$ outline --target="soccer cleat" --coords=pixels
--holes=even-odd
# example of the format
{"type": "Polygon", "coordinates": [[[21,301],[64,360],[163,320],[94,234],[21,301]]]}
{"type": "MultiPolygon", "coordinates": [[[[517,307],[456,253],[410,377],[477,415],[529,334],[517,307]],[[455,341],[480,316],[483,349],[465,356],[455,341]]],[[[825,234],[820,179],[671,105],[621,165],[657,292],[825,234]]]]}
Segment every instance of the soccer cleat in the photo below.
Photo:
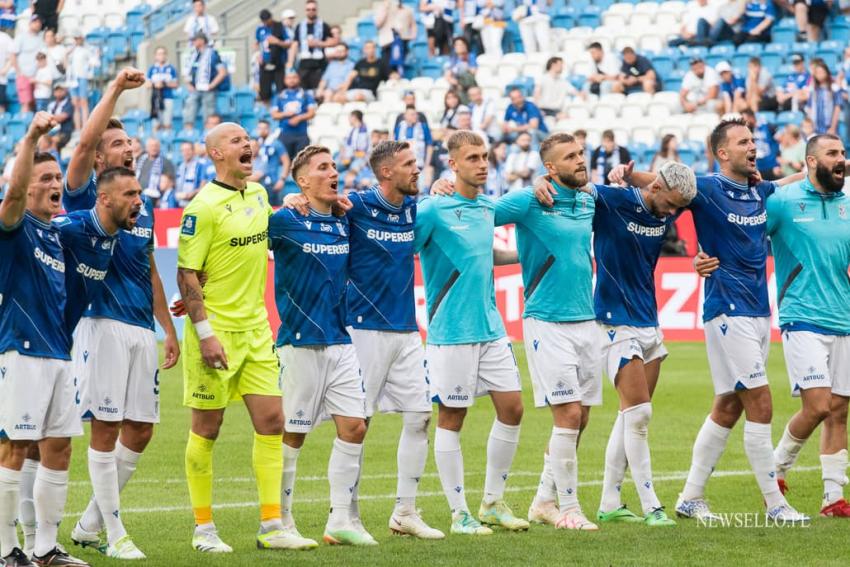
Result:
{"type": "Polygon", "coordinates": [[[90,567],[90,565],[84,561],[70,555],[60,547],[56,546],[43,556],[33,555],[32,562],[36,565],[43,567],[90,567]]]}
{"type": "Polygon", "coordinates": [[[146,557],[144,553],[139,550],[129,536],[130,535],[126,535],[107,547],[106,556],[117,559],[132,560],[145,559],[146,557]]]}
{"type": "Polygon", "coordinates": [[[102,540],[97,532],[90,532],[84,529],[78,521],[75,525],[70,536],[73,543],[84,548],[88,547],[96,550],[101,553],[106,554],[107,546],[102,540]]]}
{"type": "Polygon", "coordinates": [[[356,516],[350,518],[353,529],[362,535],[366,539],[374,542],[369,545],[378,545],[378,543],[373,537],[365,528],[360,517],[356,516]]]}
{"type": "Polygon", "coordinates": [[[789,488],[785,479],[783,478],[778,478],[777,481],[778,486],[781,494],[784,495],[789,491],[789,488]]]}
{"type": "Polygon", "coordinates": [[[414,512],[409,514],[402,514],[394,513],[389,520],[389,527],[392,533],[399,535],[408,535],[422,539],[445,539],[445,534],[441,531],[431,527],[422,519],[418,512],[414,512]]]}
{"type": "Polygon", "coordinates": [[[776,522],[780,521],[784,523],[800,523],[810,521],[810,517],[797,511],[787,503],[772,508],[767,511],[768,518],[776,522]]]}
{"type": "Polygon", "coordinates": [[[478,518],[482,524],[493,526],[499,526],[512,531],[521,531],[528,530],[530,526],[529,522],[515,516],[508,506],[502,499],[489,505],[482,502],[478,512],[478,518]]]}
{"type": "Polygon", "coordinates": [[[7,556],[0,558],[0,566],[13,567],[29,567],[34,565],[29,559],[27,555],[19,548],[15,547],[7,556]]]}
{"type": "Polygon", "coordinates": [[[646,525],[655,527],[664,526],[675,526],[676,522],[668,517],[662,506],[653,510],[645,516],[644,521],[646,525]]]}
{"type": "Polygon", "coordinates": [[[579,508],[564,511],[555,522],[555,529],[566,529],[584,531],[596,531],[599,529],[597,525],[589,521],[579,508]]]}
{"type": "Polygon", "coordinates": [[[528,511],[527,518],[530,523],[545,525],[555,525],[560,515],[560,510],[554,501],[549,501],[539,502],[535,499],[530,506],[528,511]]]}
{"type": "Polygon", "coordinates": [[[604,512],[600,509],[597,513],[597,521],[604,523],[643,523],[644,519],[627,509],[626,505],[622,505],[621,507],[609,512],[604,512]]]}
{"type": "Polygon", "coordinates": [[[453,515],[450,533],[461,535],[475,535],[484,536],[493,534],[493,530],[488,527],[484,526],[467,511],[460,511],[453,515]]]}
{"type": "Polygon", "coordinates": [[[374,546],[379,544],[368,532],[360,531],[350,522],[345,528],[333,530],[326,528],[324,534],[323,539],[327,544],[334,545],[369,546],[374,546]]]}
{"type": "Polygon", "coordinates": [[[293,526],[262,533],[257,535],[257,549],[276,549],[305,550],[314,549],[319,546],[316,541],[311,539],[302,537],[296,528],[293,526]]]}
{"type": "Polygon", "coordinates": [[[845,499],[842,498],[831,504],[825,506],[820,510],[820,515],[824,517],[838,517],[845,518],[850,517],[850,506],[845,499]]]}
{"type": "Polygon", "coordinates": [[[192,545],[195,550],[206,553],[229,553],[233,551],[231,547],[222,541],[219,537],[215,529],[208,529],[200,530],[196,527],[192,541],[192,545]]]}
{"type": "Polygon", "coordinates": [[[677,517],[688,518],[693,518],[702,521],[719,521],[721,517],[711,512],[706,500],[699,498],[688,500],[683,500],[680,493],[675,509],[677,517]]]}

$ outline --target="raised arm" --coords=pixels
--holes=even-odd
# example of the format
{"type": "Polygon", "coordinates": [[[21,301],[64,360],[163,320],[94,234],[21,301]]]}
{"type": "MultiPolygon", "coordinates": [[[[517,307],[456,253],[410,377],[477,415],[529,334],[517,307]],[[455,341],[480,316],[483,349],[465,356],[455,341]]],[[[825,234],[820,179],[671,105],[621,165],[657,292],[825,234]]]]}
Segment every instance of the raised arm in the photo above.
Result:
{"type": "Polygon", "coordinates": [[[26,210],[27,198],[27,191],[32,173],[34,156],[39,138],[57,125],[55,118],[46,112],[38,112],[34,117],[29,129],[20,144],[20,150],[15,160],[8,189],[0,205],[0,223],[7,228],[15,227],[22,219],[26,210]]]}

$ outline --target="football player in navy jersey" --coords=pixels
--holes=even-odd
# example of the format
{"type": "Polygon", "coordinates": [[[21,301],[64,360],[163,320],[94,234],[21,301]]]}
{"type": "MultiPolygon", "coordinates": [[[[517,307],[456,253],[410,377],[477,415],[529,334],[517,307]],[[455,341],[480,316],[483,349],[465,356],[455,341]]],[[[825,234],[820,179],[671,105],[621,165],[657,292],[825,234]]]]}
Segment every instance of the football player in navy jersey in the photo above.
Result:
{"type": "MultiPolygon", "coordinates": [[[[158,321],[165,333],[163,368],[173,368],[179,356],[179,346],[153,256],[154,240],[153,217],[146,203],[140,210],[133,229],[120,231],[111,268],[103,283],[109,290],[92,301],[76,331],[75,366],[81,382],[81,413],[93,423],[89,455],[89,469],[94,495],[83,515],[72,531],[72,540],[84,546],[90,546],[118,558],[139,558],[144,556],[128,537],[120,517],[120,491],[131,477],[159,419],[158,355],[154,319],[158,321]],[[105,526],[108,540],[103,545],[98,534],[105,526]]],[[[124,68],[109,85],[85,125],[68,167],[63,201],[67,211],[92,208],[99,192],[97,176],[109,167],[121,166],[133,171],[134,163],[130,138],[119,121],[111,117],[121,93],[144,85],[144,73],[132,68],[124,68]]]]}

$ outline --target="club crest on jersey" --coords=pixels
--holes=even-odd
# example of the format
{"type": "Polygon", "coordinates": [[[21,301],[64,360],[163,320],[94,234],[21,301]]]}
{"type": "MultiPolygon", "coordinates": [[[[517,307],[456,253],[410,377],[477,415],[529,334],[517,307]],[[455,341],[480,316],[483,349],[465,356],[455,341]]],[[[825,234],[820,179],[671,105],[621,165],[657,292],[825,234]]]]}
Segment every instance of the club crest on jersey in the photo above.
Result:
{"type": "Polygon", "coordinates": [[[346,235],[343,224],[339,222],[337,222],[336,225],[340,236],[346,236],[346,235]]]}
{"type": "Polygon", "coordinates": [[[149,216],[149,214],[146,208],[147,207],[142,206],[139,212],[140,214],[140,216],[149,216]]]}
{"type": "Polygon", "coordinates": [[[405,219],[407,223],[411,223],[413,222],[412,218],[411,209],[409,208],[404,209],[405,219]]]}
{"type": "Polygon", "coordinates": [[[181,234],[188,236],[194,236],[196,228],[197,221],[197,217],[194,215],[185,215],[182,226],[181,230],[181,234]]]}
{"type": "Polygon", "coordinates": [[[247,207],[246,206],[245,211],[246,216],[252,216],[254,212],[254,208],[252,207],[247,207]]]}

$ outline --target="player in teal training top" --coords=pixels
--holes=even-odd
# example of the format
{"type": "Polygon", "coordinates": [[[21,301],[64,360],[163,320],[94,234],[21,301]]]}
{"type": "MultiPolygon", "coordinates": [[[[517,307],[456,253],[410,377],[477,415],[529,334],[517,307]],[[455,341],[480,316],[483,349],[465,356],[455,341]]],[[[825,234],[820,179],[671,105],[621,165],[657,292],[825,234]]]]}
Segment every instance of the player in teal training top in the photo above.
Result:
{"type": "Polygon", "coordinates": [[[493,531],[481,524],[498,525],[511,530],[525,530],[530,526],[525,520],[515,517],[503,500],[504,488],[518,444],[522,409],[520,380],[514,357],[495,303],[493,272],[494,205],[491,198],[479,194],[487,179],[488,153],[483,140],[471,131],[458,131],[447,139],[450,166],[456,174],[456,192],[453,196],[424,199],[418,207],[415,229],[415,248],[420,254],[425,283],[429,325],[426,352],[426,369],[434,401],[440,405],[434,446],[436,463],[443,488],[453,514],[451,533],[488,536],[493,531]],[[460,431],[467,411],[476,396],[489,393],[497,412],[488,442],[484,496],[478,515],[480,523],[470,513],[465,499],[463,461],[460,444],[460,431]]]}
{"type": "Polygon", "coordinates": [[[793,395],[802,397],[802,408],[790,420],[775,451],[775,458],[780,487],[786,490],[785,475],[794,463],[804,443],[820,423],[824,424],[820,445],[820,456],[824,486],[821,516],[850,517],[850,507],[843,497],[843,486],[847,483],[846,470],[848,462],[846,420],[850,390],[850,282],[847,275],[850,258],[850,201],[843,191],[845,170],[845,148],[838,137],[826,133],[808,140],[806,151],[807,179],[777,190],[767,201],[767,230],[772,242],[777,279],[779,318],[786,364],[793,395]]]}

